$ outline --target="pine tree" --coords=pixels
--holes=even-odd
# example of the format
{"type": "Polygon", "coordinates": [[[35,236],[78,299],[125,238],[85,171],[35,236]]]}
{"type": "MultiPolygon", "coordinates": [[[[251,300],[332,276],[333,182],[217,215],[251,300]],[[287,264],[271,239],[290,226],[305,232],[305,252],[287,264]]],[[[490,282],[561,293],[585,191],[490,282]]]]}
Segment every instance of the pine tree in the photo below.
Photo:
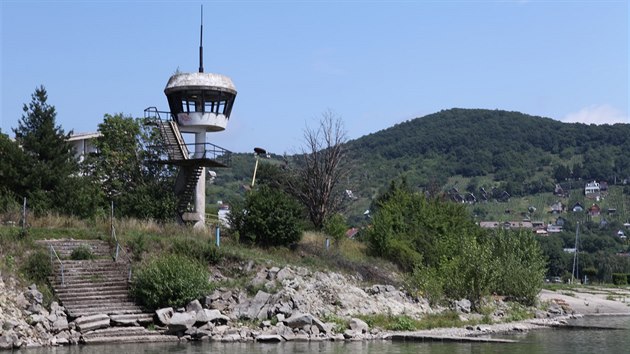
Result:
{"type": "Polygon", "coordinates": [[[23,105],[23,114],[17,129],[13,129],[16,141],[24,151],[25,159],[19,168],[21,179],[17,184],[16,192],[29,198],[30,205],[39,211],[52,210],[63,212],[71,196],[67,194],[73,189],[69,187],[70,177],[78,172],[78,165],[73,155],[71,146],[68,142],[69,134],[65,134],[62,128],[56,125],[56,114],[55,107],[47,104],[47,93],[45,87],[39,86],[31,96],[31,103],[23,105]]]}

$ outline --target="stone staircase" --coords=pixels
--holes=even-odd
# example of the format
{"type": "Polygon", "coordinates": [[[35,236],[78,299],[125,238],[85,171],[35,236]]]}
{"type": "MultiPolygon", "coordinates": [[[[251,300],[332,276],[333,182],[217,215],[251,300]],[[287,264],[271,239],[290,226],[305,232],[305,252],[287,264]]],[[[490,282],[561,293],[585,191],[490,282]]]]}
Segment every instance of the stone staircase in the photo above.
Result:
{"type": "Polygon", "coordinates": [[[53,275],[49,279],[55,293],[66,310],[69,320],[76,319],[77,326],[82,334],[82,341],[86,343],[111,343],[134,342],[176,341],[178,337],[164,336],[158,332],[148,330],[140,326],[147,326],[153,322],[153,313],[146,312],[133,302],[129,294],[130,263],[119,260],[114,262],[109,243],[97,240],[42,240],[38,242],[49,248],[53,247],[60,260],[53,255],[53,275]],[[68,260],[73,251],[82,245],[89,247],[96,259],[88,260],[68,260]]]}

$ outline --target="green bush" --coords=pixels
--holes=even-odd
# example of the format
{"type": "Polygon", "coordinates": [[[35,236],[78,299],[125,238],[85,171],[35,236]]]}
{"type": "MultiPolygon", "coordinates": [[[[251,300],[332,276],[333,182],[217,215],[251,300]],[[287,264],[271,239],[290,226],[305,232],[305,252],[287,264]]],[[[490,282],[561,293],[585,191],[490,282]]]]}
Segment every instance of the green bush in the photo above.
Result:
{"type": "Polygon", "coordinates": [[[258,188],[248,193],[243,205],[236,205],[234,209],[230,214],[230,224],[233,232],[238,233],[239,241],[264,247],[279,246],[287,246],[299,242],[302,232],[302,215],[301,210],[297,202],[279,189],[273,189],[266,185],[260,185],[258,188]]]}
{"type": "Polygon", "coordinates": [[[324,232],[331,237],[337,243],[344,239],[347,230],[347,226],[345,218],[340,214],[334,214],[324,222],[324,232]]]}
{"type": "Polygon", "coordinates": [[[38,283],[44,283],[48,281],[48,277],[52,274],[52,269],[50,256],[47,252],[43,251],[37,251],[29,255],[22,267],[22,270],[25,275],[30,281],[38,283]]]}
{"type": "Polygon", "coordinates": [[[618,285],[628,285],[627,276],[625,273],[614,273],[613,272],[612,277],[613,284],[618,285]]]}
{"type": "Polygon", "coordinates": [[[131,292],[137,302],[151,311],[161,307],[181,307],[189,302],[202,296],[210,290],[209,275],[206,269],[197,261],[181,255],[171,254],[151,259],[135,273],[132,285],[131,292]]]}
{"type": "Polygon", "coordinates": [[[83,244],[73,250],[70,256],[71,260],[87,260],[94,259],[95,257],[92,252],[89,246],[83,244]]]}

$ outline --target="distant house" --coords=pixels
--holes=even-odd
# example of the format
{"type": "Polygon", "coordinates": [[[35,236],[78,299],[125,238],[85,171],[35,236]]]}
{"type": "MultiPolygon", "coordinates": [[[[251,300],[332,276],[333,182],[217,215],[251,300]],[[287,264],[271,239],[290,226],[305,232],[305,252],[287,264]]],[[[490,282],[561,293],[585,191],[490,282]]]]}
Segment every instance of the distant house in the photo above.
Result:
{"type": "Polygon", "coordinates": [[[534,229],[544,229],[545,227],[545,223],[542,221],[532,221],[531,224],[534,229]]]}
{"type": "Polygon", "coordinates": [[[535,232],[537,235],[541,235],[545,236],[548,235],[548,231],[544,229],[536,229],[535,232]]]}
{"type": "Polygon", "coordinates": [[[600,184],[595,181],[594,181],[586,184],[584,191],[585,195],[588,196],[592,195],[599,194],[601,190],[600,188],[600,184]]]}
{"type": "Polygon", "coordinates": [[[217,214],[219,222],[225,226],[229,226],[230,225],[229,220],[230,208],[228,204],[219,203],[218,216],[217,214]]]}
{"type": "Polygon", "coordinates": [[[78,162],[83,162],[88,154],[97,152],[95,144],[96,139],[102,136],[102,134],[97,132],[98,133],[80,133],[71,135],[68,140],[73,149],[75,157],[78,162]]]}
{"type": "Polygon", "coordinates": [[[468,193],[465,195],[465,199],[466,203],[473,204],[477,202],[477,199],[473,193],[468,193]]]}
{"type": "Polygon", "coordinates": [[[558,225],[554,225],[550,224],[551,225],[547,225],[546,231],[549,233],[558,233],[562,231],[563,229],[563,227],[558,225]]]}
{"type": "Polygon", "coordinates": [[[359,228],[353,228],[355,227],[348,229],[345,234],[346,237],[349,238],[353,238],[358,234],[360,230],[359,228]]]}
{"type": "Polygon", "coordinates": [[[565,205],[564,205],[559,201],[550,206],[550,210],[549,213],[554,214],[559,214],[564,212],[565,210],[565,205]]]}
{"type": "Polygon", "coordinates": [[[599,205],[597,204],[593,204],[588,210],[588,214],[592,216],[596,216],[600,215],[601,211],[601,209],[599,205]]]}
{"type": "Polygon", "coordinates": [[[584,211],[584,207],[581,203],[577,202],[576,202],[571,209],[573,213],[574,212],[582,212],[584,211]]]}
{"type": "Polygon", "coordinates": [[[616,208],[608,208],[607,213],[609,215],[617,214],[615,213],[617,212],[616,208]]]}
{"type": "Polygon", "coordinates": [[[618,230],[617,235],[618,237],[622,239],[626,239],[628,237],[624,234],[626,233],[622,230],[618,230]]]}

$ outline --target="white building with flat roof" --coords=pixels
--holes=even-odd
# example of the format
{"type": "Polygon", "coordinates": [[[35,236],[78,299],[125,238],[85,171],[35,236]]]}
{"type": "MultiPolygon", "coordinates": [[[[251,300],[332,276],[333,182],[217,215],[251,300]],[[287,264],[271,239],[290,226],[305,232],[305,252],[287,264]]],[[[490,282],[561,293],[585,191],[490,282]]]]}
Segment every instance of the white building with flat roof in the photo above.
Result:
{"type": "Polygon", "coordinates": [[[71,135],[68,139],[68,141],[71,145],[73,149],[75,157],[78,162],[83,162],[85,158],[89,153],[93,153],[97,151],[95,144],[96,139],[101,136],[101,133],[95,132],[97,133],[79,133],[71,135]]]}

